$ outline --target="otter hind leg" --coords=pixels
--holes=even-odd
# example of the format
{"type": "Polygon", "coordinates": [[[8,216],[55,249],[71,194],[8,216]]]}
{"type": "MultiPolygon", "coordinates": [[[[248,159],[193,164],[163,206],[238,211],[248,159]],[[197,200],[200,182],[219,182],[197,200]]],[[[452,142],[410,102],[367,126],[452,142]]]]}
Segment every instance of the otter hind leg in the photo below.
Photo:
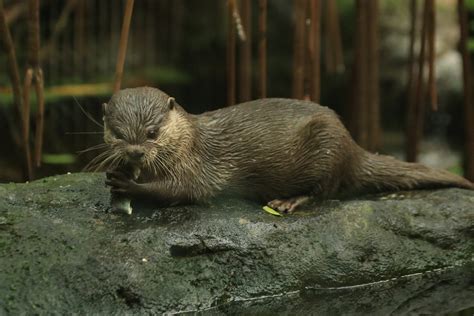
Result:
{"type": "Polygon", "coordinates": [[[293,213],[295,209],[299,206],[308,202],[310,197],[308,196],[296,196],[298,197],[294,197],[286,199],[276,199],[271,201],[267,203],[267,205],[274,209],[276,209],[282,212],[287,213],[293,213]]]}

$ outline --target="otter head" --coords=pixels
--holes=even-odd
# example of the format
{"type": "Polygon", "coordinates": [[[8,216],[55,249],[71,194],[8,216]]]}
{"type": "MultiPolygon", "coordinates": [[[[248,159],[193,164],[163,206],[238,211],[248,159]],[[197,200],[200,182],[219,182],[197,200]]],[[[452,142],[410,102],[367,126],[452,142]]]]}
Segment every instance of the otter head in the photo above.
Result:
{"type": "Polygon", "coordinates": [[[179,154],[176,149],[181,147],[187,138],[186,133],[182,133],[183,127],[189,123],[184,110],[176,103],[174,99],[158,89],[145,87],[122,90],[113,95],[110,101],[103,105],[104,115],[104,141],[110,146],[110,150],[118,164],[124,163],[135,165],[139,167],[146,166],[156,169],[164,169],[165,160],[172,159],[175,155],[179,154]]]}

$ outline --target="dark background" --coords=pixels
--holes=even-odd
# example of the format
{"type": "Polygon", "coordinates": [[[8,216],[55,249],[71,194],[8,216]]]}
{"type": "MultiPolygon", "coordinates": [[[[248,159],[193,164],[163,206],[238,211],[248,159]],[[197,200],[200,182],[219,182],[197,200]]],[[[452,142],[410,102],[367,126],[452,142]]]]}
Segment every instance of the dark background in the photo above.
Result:
{"type": "MultiPolygon", "coordinates": [[[[123,11],[123,1],[109,0],[77,0],[58,32],[57,23],[68,1],[46,1],[41,1],[41,46],[46,52],[41,62],[45,77],[46,107],[43,165],[35,171],[35,178],[62,173],[80,171],[95,153],[77,155],[79,151],[101,142],[101,129],[84,115],[77,102],[100,123],[101,119],[101,104],[111,97],[123,11]]],[[[135,0],[122,88],[146,85],[158,87],[174,97],[188,112],[197,113],[226,106],[226,64],[227,2],[216,0],[199,1],[183,0],[135,0]]],[[[425,139],[420,157],[422,162],[462,173],[460,153],[463,144],[461,58],[457,48],[459,30],[456,13],[456,1],[437,1],[437,78],[440,110],[436,113],[426,112],[425,139]]],[[[403,157],[403,133],[405,121],[408,64],[409,22],[408,1],[381,0],[380,5],[380,99],[383,133],[380,151],[403,157]]],[[[271,0],[268,5],[267,29],[268,97],[291,97],[294,17],[292,0],[271,0]]],[[[325,38],[322,39],[322,54],[321,103],[335,109],[346,123],[349,118],[346,110],[353,100],[352,72],[354,60],[355,5],[353,0],[339,0],[338,5],[346,70],[336,74],[327,74],[324,64],[325,38]]],[[[14,115],[9,79],[6,72],[6,55],[0,50],[0,182],[22,181],[21,152],[15,142],[19,135],[19,125],[14,115]]],[[[13,11],[27,1],[3,1],[10,14],[10,27],[17,52],[22,77],[25,71],[27,54],[27,14],[23,11],[14,17],[13,11]]],[[[257,60],[257,1],[252,1],[253,98],[256,98],[257,60]]]]}

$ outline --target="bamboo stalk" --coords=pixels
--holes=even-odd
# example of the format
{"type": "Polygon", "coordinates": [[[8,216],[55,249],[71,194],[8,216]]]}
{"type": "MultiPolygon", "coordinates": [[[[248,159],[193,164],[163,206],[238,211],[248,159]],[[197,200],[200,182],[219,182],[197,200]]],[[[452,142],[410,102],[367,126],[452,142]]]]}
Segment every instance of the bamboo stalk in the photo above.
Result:
{"type": "Polygon", "coordinates": [[[368,60],[367,55],[367,20],[368,2],[364,0],[356,0],[356,34],[355,57],[355,81],[354,102],[355,100],[353,111],[355,120],[353,124],[354,128],[353,133],[356,140],[361,147],[368,148],[368,98],[367,63],[368,60]]]}
{"type": "Polygon", "coordinates": [[[416,97],[416,107],[415,132],[413,139],[413,143],[414,143],[412,156],[410,161],[417,161],[417,158],[422,137],[423,133],[426,96],[425,86],[424,79],[427,55],[426,48],[428,32],[429,22],[429,12],[428,8],[430,0],[425,0],[424,5],[424,11],[422,27],[421,42],[420,52],[419,59],[419,65],[417,82],[416,97]]]}
{"type": "Polygon", "coordinates": [[[133,10],[134,0],[127,0],[125,8],[125,12],[123,20],[118,55],[117,59],[115,76],[114,89],[113,91],[116,92],[120,90],[121,86],[122,79],[127,47],[128,37],[129,33],[132,14],[133,10]]]}
{"type": "Polygon", "coordinates": [[[29,51],[29,62],[30,66],[34,68],[39,66],[39,49],[40,45],[39,20],[39,0],[29,0],[29,45],[31,49],[29,51]]]}
{"type": "Polygon", "coordinates": [[[20,78],[14,45],[11,37],[11,33],[6,21],[3,0],[0,0],[0,38],[2,41],[5,52],[7,56],[8,64],[8,72],[12,86],[13,94],[13,98],[18,117],[21,123],[22,139],[22,143],[21,145],[23,152],[23,171],[25,180],[32,179],[32,172],[31,159],[29,149],[29,144],[25,142],[24,132],[25,120],[25,115],[23,111],[23,104],[21,88],[20,78]]]}
{"type": "Polygon", "coordinates": [[[17,1],[14,5],[9,7],[8,11],[5,12],[5,16],[6,24],[9,25],[14,22],[26,12],[28,11],[28,3],[27,3],[23,1],[17,1]]]}
{"type": "Polygon", "coordinates": [[[22,116],[22,144],[25,156],[25,164],[27,172],[27,179],[32,180],[34,176],[33,171],[33,167],[31,158],[30,141],[30,95],[30,91],[33,79],[34,72],[33,68],[27,68],[24,79],[23,93],[22,116]]]}
{"type": "Polygon", "coordinates": [[[379,25],[378,24],[379,19],[378,14],[378,0],[371,0],[368,5],[367,32],[367,68],[367,88],[368,124],[368,150],[375,151],[380,145],[380,138],[381,134],[380,117],[379,88],[379,57],[378,50],[379,42],[378,38],[379,34],[378,29],[379,25]]]}
{"type": "Polygon", "coordinates": [[[68,0],[61,13],[57,21],[54,26],[53,31],[48,41],[40,51],[40,58],[42,61],[45,60],[53,49],[59,36],[66,27],[68,23],[71,12],[73,11],[77,3],[77,0],[68,0]]]}
{"type": "Polygon", "coordinates": [[[40,65],[40,29],[39,6],[39,0],[30,0],[29,2],[30,22],[29,29],[29,59],[28,57],[29,68],[25,77],[25,94],[24,105],[25,109],[24,113],[25,117],[25,129],[24,133],[26,138],[25,143],[29,143],[29,119],[30,115],[29,96],[29,91],[31,88],[32,79],[34,84],[37,98],[37,107],[35,139],[34,163],[38,168],[41,164],[41,159],[44,124],[44,111],[43,74],[40,65]]]}
{"type": "Polygon", "coordinates": [[[310,2],[311,25],[311,29],[309,37],[310,55],[311,72],[310,87],[310,93],[311,99],[315,102],[320,102],[320,89],[321,85],[320,78],[320,63],[321,41],[321,0],[309,0],[310,2]]]}
{"type": "Polygon", "coordinates": [[[7,56],[8,66],[8,73],[11,81],[13,93],[13,97],[14,103],[18,113],[21,118],[22,108],[21,87],[20,78],[16,54],[13,42],[11,37],[11,33],[6,20],[4,7],[3,0],[0,0],[0,38],[2,41],[4,50],[7,56]]]}
{"type": "Polygon", "coordinates": [[[35,155],[34,159],[36,167],[41,166],[41,160],[43,144],[44,126],[44,114],[45,110],[44,95],[44,79],[42,69],[39,67],[35,73],[35,88],[37,99],[37,111],[36,120],[35,143],[35,155]]]}
{"type": "Polygon", "coordinates": [[[305,49],[305,40],[304,42],[305,34],[305,0],[294,0],[294,10],[295,14],[294,29],[293,56],[293,98],[298,99],[303,99],[304,95],[304,71],[305,49]]]}
{"type": "Polygon", "coordinates": [[[408,112],[414,107],[415,97],[415,84],[414,86],[415,81],[414,79],[416,75],[415,58],[415,50],[416,28],[417,4],[417,0],[410,0],[410,33],[409,54],[408,58],[409,62],[407,85],[408,89],[408,97],[407,101],[408,106],[407,111],[408,112]]]}
{"type": "Polygon", "coordinates": [[[408,100],[406,126],[406,160],[408,160],[408,156],[412,155],[412,149],[408,149],[412,145],[409,140],[412,135],[414,134],[413,129],[415,125],[416,109],[416,89],[417,81],[415,80],[416,74],[416,63],[415,50],[416,30],[417,6],[417,0],[411,0],[410,5],[410,37],[409,60],[408,85],[408,100]]]}
{"type": "Polygon", "coordinates": [[[23,112],[24,116],[23,125],[23,135],[25,143],[29,144],[30,130],[30,91],[31,87],[34,82],[35,72],[35,67],[39,66],[38,51],[34,51],[39,48],[39,7],[37,7],[38,3],[36,0],[28,0],[28,7],[29,16],[28,25],[28,67],[24,78],[23,95],[24,93],[23,102],[23,112]]]}
{"type": "Polygon", "coordinates": [[[23,145],[27,144],[26,148],[29,148],[30,123],[30,92],[31,86],[33,82],[34,72],[33,68],[28,67],[25,73],[23,85],[23,98],[22,111],[23,115],[22,124],[22,129],[23,145]]]}
{"type": "Polygon", "coordinates": [[[423,17],[421,33],[420,49],[419,53],[417,79],[415,85],[415,99],[413,109],[408,114],[407,138],[406,142],[407,146],[406,150],[407,152],[407,161],[413,162],[417,160],[417,156],[419,151],[419,147],[422,136],[424,116],[424,86],[423,82],[424,72],[424,68],[426,60],[426,43],[428,23],[428,10],[429,0],[425,0],[423,10],[423,17]]]}
{"type": "Polygon", "coordinates": [[[429,0],[427,10],[428,8],[428,25],[427,29],[428,51],[428,64],[429,68],[428,75],[428,85],[430,100],[431,107],[432,111],[437,111],[437,94],[435,78],[435,57],[436,53],[435,44],[435,33],[436,25],[435,27],[436,20],[435,7],[434,0],[429,0]]]}
{"type": "Polygon", "coordinates": [[[227,95],[228,99],[227,102],[228,106],[232,105],[236,103],[236,59],[235,54],[236,46],[235,25],[233,21],[233,13],[235,4],[235,0],[228,0],[228,15],[227,44],[227,95]]]}
{"type": "Polygon", "coordinates": [[[342,38],[340,30],[340,26],[338,10],[337,4],[335,0],[327,0],[327,12],[328,30],[330,37],[328,38],[329,42],[328,48],[330,49],[330,53],[331,57],[332,65],[330,68],[332,73],[344,71],[345,67],[344,64],[342,48],[342,38]]]}
{"type": "MultiPolygon", "coordinates": [[[[99,12],[101,19],[100,19],[98,36],[100,43],[106,43],[112,39],[108,35],[108,27],[110,16],[110,12],[108,9],[109,4],[105,1],[100,1],[99,12]]],[[[108,52],[104,52],[104,49],[101,50],[102,57],[102,61],[99,66],[100,73],[108,73],[109,69],[110,60],[110,56],[108,52]]],[[[152,41],[147,38],[146,37],[146,41],[151,43],[152,41]]],[[[106,45],[100,45],[103,47],[106,45]]],[[[74,51],[71,49],[72,53],[74,51]]],[[[72,1],[78,1],[74,0],[72,1]]]]}
{"type": "Polygon", "coordinates": [[[332,0],[326,0],[325,3],[325,10],[324,27],[325,37],[324,35],[325,41],[325,53],[324,57],[326,72],[332,74],[336,72],[335,68],[335,57],[333,51],[333,46],[332,42],[333,38],[332,30],[331,25],[332,27],[332,20],[333,14],[330,9],[334,8],[328,4],[332,0]]]}
{"type": "MultiPolygon", "coordinates": [[[[33,168],[31,159],[30,140],[30,90],[33,83],[38,88],[38,84],[36,75],[39,70],[39,52],[40,48],[39,15],[39,0],[29,0],[29,31],[28,42],[29,46],[28,57],[28,66],[24,80],[24,87],[23,94],[24,92],[23,111],[23,140],[28,161],[29,178],[30,180],[34,177],[33,172],[33,168]]],[[[37,111],[45,110],[42,108],[38,108],[37,111]]],[[[42,103],[43,100],[38,100],[37,103],[42,103]]],[[[38,123],[42,125],[42,122],[38,123]]]]}
{"type": "MultiPolygon", "coordinates": [[[[81,79],[85,80],[85,70],[83,66],[84,59],[85,53],[85,10],[86,12],[85,4],[85,0],[78,0],[75,13],[74,26],[74,47],[75,51],[74,56],[74,64],[75,74],[80,75],[81,79]]],[[[112,46],[110,51],[113,51],[112,46]]]]}
{"type": "Polygon", "coordinates": [[[246,36],[244,28],[242,22],[241,16],[238,9],[237,5],[236,0],[233,0],[229,1],[229,10],[231,10],[231,14],[233,22],[235,25],[235,29],[240,41],[245,43],[246,39],[246,36]]]}
{"type": "Polygon", "coordinates": [[[309,0],[304,0],[304,21],[305,19],[304,28],[305,28],[303,41],[304,47],[303,72],[303,100],[311,100],[312,64],[312,58],[314,46],[312,35],[311,16],[311,4],[309,0]]]}
{"type": "Polygon", "coordinates": [[[468,46],[469,35],[468,32],[468,14],[466,9],[464,0],[458,0],[458,16],[459,20],[461,37],[460,38],[460,47],[462,55],[463,67],[464,108],[465,128],[465,143],[464,176],[471,181],[474,181],[474,109],[472,85],[473,84],[472,77],[472,66],[468,46]]]}
{"type": "Polygon", "coordinates": [[[266,59],[267,41],[266,33],[267,15],[267,0],[259,0],[259,90],[258,94],[260,98],[265,98],[267,95],[267,63],[266,59]]]}
{"type": "Polygon", "coordinates": [[[239,84],[240,91],[240,101],[247,101],[251,99],[251,90],[252,84],[251,69],[251,47],[252,49],[251,41],[251,0],[242,0],[241,7],[242,25],[246,35],[246,41],[240,42],[240,86],[239,84]]]}

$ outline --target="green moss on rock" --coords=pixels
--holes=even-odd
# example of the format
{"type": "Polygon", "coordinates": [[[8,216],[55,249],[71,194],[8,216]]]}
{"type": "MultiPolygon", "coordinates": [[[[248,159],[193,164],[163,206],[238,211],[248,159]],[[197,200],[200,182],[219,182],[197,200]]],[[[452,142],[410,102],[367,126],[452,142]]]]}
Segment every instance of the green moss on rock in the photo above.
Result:
{"type": "Polygon", "coordinates": [[[458,189],[409,192],[364,197],[349,201],[332,201],[311,205],[292,215],[275,217],[263,212],[259,204],[237,200],[220,200],[201,205],[164,208],[135,202],[132,216],[108,213],[109,194],[102,174],[83,173],[51,177],[25,184],[0,185],[0,314],[41,314],[54,311],[60,314],[76,313],[131,314],[200,311],[217,314],[279,313],[296,314],[361,314],[438,313],[458,310],[472,305],[474,267],[474,192],[458,189]]]}

